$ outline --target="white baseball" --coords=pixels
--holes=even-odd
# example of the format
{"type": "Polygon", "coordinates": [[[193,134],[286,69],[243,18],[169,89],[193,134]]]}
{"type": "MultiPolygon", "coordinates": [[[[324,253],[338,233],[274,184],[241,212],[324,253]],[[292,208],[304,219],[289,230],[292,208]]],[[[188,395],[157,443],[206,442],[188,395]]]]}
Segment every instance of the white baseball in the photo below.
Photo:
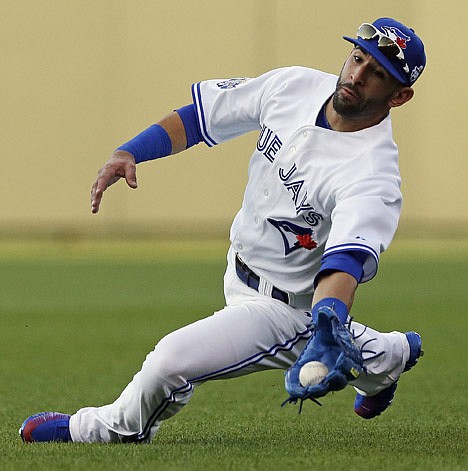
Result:
{"type": "Polygon", "coordinates": [[[312,386],[318,384],[325,378],[329,371],[325,364],[317,361],[312,361],[305,364],[301,369],[299,373],[299,380],[302,386],[305,387],[312,386]]]}

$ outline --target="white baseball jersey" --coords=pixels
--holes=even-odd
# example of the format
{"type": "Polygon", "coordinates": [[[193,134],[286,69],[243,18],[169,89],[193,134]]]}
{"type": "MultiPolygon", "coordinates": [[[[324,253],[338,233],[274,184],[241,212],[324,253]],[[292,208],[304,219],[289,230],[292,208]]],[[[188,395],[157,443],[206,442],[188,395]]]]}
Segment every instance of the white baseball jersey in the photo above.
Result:
{"type": "Polygon", "coordinates": [[[223,79],[205,81],[193,85],[192,90],[203,138],[209,147],[257,129],[260,134],[249,164],[249,177],[242,206],[233,223],[230,236],[232,247],[249,267],[281,290],[296,294],[312,293],[314,279],[320,267],[322,256],[346,250],[360,250],[368,253],[361,282],[371,279],[376,273],[380,253],[387,248],[397,228],[401,207],[400,179],[397,147],[393,140],[390,116],[375,126],[356,132],[337,132],[316,126],[316,119],[322,107],[334,92],[338,76],[303,67],[288,67],[271,71],[257,78],[223,79]]]}

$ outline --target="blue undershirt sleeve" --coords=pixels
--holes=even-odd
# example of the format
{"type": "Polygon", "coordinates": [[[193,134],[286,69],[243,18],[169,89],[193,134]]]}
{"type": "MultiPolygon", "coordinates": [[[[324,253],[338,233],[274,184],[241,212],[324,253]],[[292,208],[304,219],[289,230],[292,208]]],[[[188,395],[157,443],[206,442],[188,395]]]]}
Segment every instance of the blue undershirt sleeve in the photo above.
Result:
{"type": "Polygon", "coordinates": [[[191,147],[197,144],[203,140],[199,124],[195,106],[194,104],[190,104],[176,110],[180,117],[184,125],[187,141],[187,148],[191,147]]]}
{"type": "Polygon", "coordinates": [[[322,275],[329,271],[339,271],[347,273],[351,275],[356,279],[358,283],[361,281],[363,274],[363,266],[369,254],[363,251],[357,250],[349,250],[351,251],[336,252],[323,257],[321,267],[316,277],[316,281],[322,275]]]}

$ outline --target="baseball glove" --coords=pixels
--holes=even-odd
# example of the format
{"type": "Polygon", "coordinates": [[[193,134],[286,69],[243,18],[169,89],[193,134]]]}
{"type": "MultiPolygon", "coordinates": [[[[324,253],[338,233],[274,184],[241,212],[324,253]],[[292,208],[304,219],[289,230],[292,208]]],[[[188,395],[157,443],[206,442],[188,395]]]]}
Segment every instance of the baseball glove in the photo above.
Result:
{"type": "Polygon", "coordinates": [[[297,361],[287,370],[285,377],[285,387],[290,397],[282,404],[295,403],[300,400],[300,410],[301,412],[303,400],[310,399],[320,405],[317,399],[332,391],[337,391],[343,389],[349,381],[356,379],[363,370],[363,362],[361,352],[354,342],[352,335],[340,321],[331,307],[324,306],[319,308],[316,319],[314,319],[313,335],[308,341],[297,361]],[[300,384],[299,373],[303,365],[311,361],[323,362],[328,367],[328,373],[320,383],[305,387],[300,384]]]}

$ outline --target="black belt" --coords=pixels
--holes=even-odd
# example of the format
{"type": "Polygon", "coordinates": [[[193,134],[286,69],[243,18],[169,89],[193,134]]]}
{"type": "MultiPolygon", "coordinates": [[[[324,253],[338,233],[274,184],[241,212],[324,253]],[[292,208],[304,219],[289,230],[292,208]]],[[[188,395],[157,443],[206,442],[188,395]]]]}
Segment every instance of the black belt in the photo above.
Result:
{"type": "MultiPolygon", "coordinates": [[[[249,287],[254,289],[258,292],[260,281],[260,277],[256,274],[241,260],[236,253],[235,261],[236,267],[236,272],[240,280],[244,283],[249,287]]],[[[279,300],[289,305],[289,295],[285,292],[273,286],[271,294],[271,297],[279,300]]]]}

